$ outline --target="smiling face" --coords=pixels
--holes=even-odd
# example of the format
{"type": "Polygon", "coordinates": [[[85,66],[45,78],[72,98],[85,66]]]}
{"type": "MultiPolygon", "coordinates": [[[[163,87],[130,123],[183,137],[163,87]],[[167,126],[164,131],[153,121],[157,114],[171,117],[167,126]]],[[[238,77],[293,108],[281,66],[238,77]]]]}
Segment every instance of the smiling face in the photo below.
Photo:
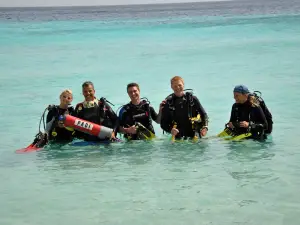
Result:
{"type": "Polygon", "coordinates": [[[234,98],[236,103],[238,103],[242,104],[246,102],[248,98],[248,94],[243,94],[238,92],[234,92],[234,98]]]}
{"type": "Polygon", "coordinates": [[[62,105],[66,105],[66,106],[70,105],[73,99],[73,97],[71,93],[66,91],[64,92],[60,95],[60,104],[62,105]]]}
{"type": "Polygon", "coordinates": [[[184,94],[183,89],[184,91],[184,83],[180,80],[175,80],[177,81],[173,81],[171,84],[171,88],[173,89],[175,95],[179,97],[180,97],[184,94]]]}
{"type": "Polygon", "coordinates": [[[139,103],[140,99],[140,91],[138,87],[136,86],[131,86],[133,87],[129,87],[127,90],[127,92],[130,98],[132,103],[139,103]]]}
{"type": "Polygon", "coordinates": [[[93,101],[95,98],[95,93],[94,86],[92,85],[87,85],[82,88],[82,92],[84,96],[86,101],[93,101]]]}
{"type": "Polygon", "coordinates": [[[67,109],[69,106],[70,105],[71,105],[73,98],[72,91],[68,89],[65,90],[61,93],[59,99],[60,97],[60,103],[59,107],[63,109],[67,109]]]}

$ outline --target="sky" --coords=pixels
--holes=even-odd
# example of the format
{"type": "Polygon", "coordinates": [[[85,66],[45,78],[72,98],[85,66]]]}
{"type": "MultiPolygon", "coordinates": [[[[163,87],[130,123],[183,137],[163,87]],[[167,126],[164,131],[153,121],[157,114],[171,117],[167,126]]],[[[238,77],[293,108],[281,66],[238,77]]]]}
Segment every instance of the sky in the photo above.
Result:
{"type": "Polygon", "coordinates": [[[0,7],[22,7],[43,6],[78,6],[99,5],[117,5],[138,4],[164,3],[185,2],[197,2],[218,1],[216,0],[0,0],[0,7]]]}

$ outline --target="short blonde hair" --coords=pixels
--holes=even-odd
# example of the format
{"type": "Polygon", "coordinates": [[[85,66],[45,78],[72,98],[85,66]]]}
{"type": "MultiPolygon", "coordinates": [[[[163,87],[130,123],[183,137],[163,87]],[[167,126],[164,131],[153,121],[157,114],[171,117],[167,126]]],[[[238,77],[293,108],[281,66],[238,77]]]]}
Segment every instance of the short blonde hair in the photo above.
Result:
{"type": "Polygon", "coordinates": [[[69,89],[65,89],[65,90],[61,92],[60,96],[61,96],[65,93],[69,94],[73,96],[72,91],[69,89]]]}
{"type": "Polygon", "coordinates": [[[174,82],[181,81],[184,85],[184,81],[182,77],[178,76],[174,76],[171,80],[171,86],[174,82]]]}

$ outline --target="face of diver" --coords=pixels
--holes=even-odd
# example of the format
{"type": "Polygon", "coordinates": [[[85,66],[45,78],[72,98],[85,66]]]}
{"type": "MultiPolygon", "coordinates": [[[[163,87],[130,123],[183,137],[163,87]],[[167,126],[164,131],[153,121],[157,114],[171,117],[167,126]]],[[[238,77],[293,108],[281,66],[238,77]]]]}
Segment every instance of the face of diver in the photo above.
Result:
{"type": "Polygon", "coordinates": [[[243,93],[234,92],[234,98],[236,103],[238,103],[242,104],[246,102],[248,98],[248,94],[241,94],[243,93]]]}
{"type": "Polygon", "coordinates": [[[128,94],[131,100],[131,102],[139,102],[140,98],[140,93],[139,89],[135,86],[131,87],[129,87],[127,91],[128,94]]]}
{"type": "Polygon", "coordinates": [[[60,97],[60,104],[63,105],[67,106],[72,103],[73,98],[72,94],[65,92],[61,94],[60,97]]]}
{"type": "Polygon", "coordinates": [[[180,80],[176,81],[175,81],[171,84],[171,88],[173,89],[175,95],[179,97],[180,97],[184,94],[183,91],[184,89],[184,85],[182,81],[180,80]]]}
{"type": "Polygon", "coordinates": [[[87,85],[89,86],[85,86],[82,90],[84,96],[86,101],[93,101],[95,98],[95,91],[93,85],[87,85]]]}

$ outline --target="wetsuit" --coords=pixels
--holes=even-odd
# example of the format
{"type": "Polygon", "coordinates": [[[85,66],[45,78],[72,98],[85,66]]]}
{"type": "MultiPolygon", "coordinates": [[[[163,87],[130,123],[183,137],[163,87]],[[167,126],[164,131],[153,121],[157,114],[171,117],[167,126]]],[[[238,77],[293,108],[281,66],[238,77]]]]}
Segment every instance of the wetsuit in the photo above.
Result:
{"type": "Polygon", "coordinates": [[[175,123],[177,124],[177,128],[179,132],[176,136],[176,138],[182,138],[182,137],[186,138],[190,137],[190,138],[194,137],[196,132],[200,133],[199,130],[205,126],[207,129],[208,123],[208,118],[207,114],[197,97],[188,92],[181,97],[178,97],[174,94],[170,95],[166,100],[166,103],[162,111],[161,127],[165,132],[170,133],[175,123]],[[193,128],[190,118],[196,117],[199,113],[201,117],[201,122],[197,124],[197,126],[193,128]]]}
{"type": "Polygon", "coordinates": [[[58,126],[58,119],[60,115],[70,114],[70,115],[74,113],[74,108],[72,107],[67,108],[69,109],[63,109],[58,106],[53,106],[55,107],[50,108],[46,119],[46,131],[48,134],[48,138],[49,140],[53,140],[56,142],[67,142],[72,141],[74,131],[71,131],[65,128],[62,128],[58,126]]]}
{"type": "Polygon", "coordinates": [[[251,106],[251,103],[248,101],[243,104],[239,104],[237,103],[233,104],[231,112],[230,122],[232,122],[234,126],[234,131],[238,134],[246,133],[251,132],[252,136],[248,137],[250,138],[257,139],[262,139],[266,137],[264,133],[266,133],[264,131],[268,129],[268,123],[266,119],[265,115],[261,107],[259,106],[251,106]],[[239,122],[241,122],[244,121],[249,122],[249,128],[247,128],[239,127],[239,122]]]}
{"type": "MultiPolygon", "coordinates": [[[[143,126],[154,134],[155,134],[155,132],[152,124],[152,120],[157,121],[158,117],[158,115],[155,111],[153,107],[146,101],[142,101],[137,105],[133,105],[135,104],[129,103],[127,104],[122,107],[119,113],[119,116],[120,126],[128,128],[129,127],[133,126],[137,122],[141,123],[143,126]]],[[[129,135],[131,140],[135,140],[139,139],[137,134],[124,134],[124,137],[128,139],[129,135]]]]}
{"type": "MultiPolygon", "coordinates": [[[[84,102],[77,104],[75,108],[74,116],[106,127],[113,129],[116,135],[117,130],[118,126],[118,118],[117,116],[110,106],[106,103],[104,99],[100,99],[99,101],[95,99],[93,106],[86,107],[84,102]]],[[[81,132],[76,132],[78,138],[82,138],[86,141],[102,141],[98,137],[81,132]]],[[[108,140],[111,138],[109,137],[106,138],[102,140],[108,140]]]]}

